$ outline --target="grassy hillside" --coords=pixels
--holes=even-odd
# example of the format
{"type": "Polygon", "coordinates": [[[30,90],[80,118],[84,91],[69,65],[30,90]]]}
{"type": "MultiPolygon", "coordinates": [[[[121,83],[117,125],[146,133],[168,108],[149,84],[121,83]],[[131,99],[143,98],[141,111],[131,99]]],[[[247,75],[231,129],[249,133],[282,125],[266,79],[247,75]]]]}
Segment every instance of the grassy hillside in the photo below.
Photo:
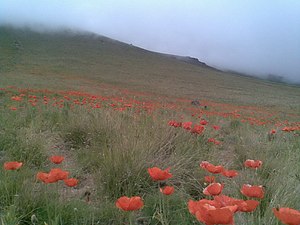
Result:
{"type": "MultiPolygon", "coordinates": [[[[300,210],[300,163],[300,88],[255,79],[222,72],[203,66],[192,65],[168,56],[151,52],[93,34],[68,32],[39,33],[28,30],[1,27],[0,34],[0,166],[0,225],[91,225],[102,224],[169,225],[218,224],[210,221],[209,214],[220,215],[221,208],[238,225],[281,225],[280,221],[275,217],[273,210],[285,207],[300,210]],[[130,212],[118,208],[117,200],[123,196],[139,196],[145,205],[136,211],[130,212]],[[157,182],[148,170],[155,167],[169,170],[172,176],[157,182]],[[222,195],[208,192],[209,181],[204,176],[215,176],[213,184],[223,188],[222,195]],[[260,160],[255,169],[245,165],[247,159],[260,160]],[[161,189],[172,186],[175,192],[166,196],[161,189]],[[249,184],[255,186],[256,190],[245,193],[243,186],[249,184]],[[80,181],[71,188],[66,175],[80,181]],[[58,164],[51,160],[51,156],[61,156],[65,159],[58,164]],[[13,170],[7,163],[16,161],[20,168],[13,170]],[[208,206],[200,202],[214,199],[208,206]],[[190,100],[201,99],[193,105],[190,100]],[[217,173],[215,165],[221,170],[217,173]]],[[[288,218],[298,219],[293,215],[288,218]]]]}
{"type": "Polygon", "coordinates": [[[220,72],[204,67],[191,65],[161,54],[151,52],[126,44],[93,34],[68,32],[46,33],[38,33],[25,29],[21,30],[4,27],[0,27],[0,61],[1,83],[5,83],[7,78],[11,82],[25,86],[35,86],[42,87],[46,78],[48,88],[62,89],[70,87],[74,89],[91,90],[90,86],[93,84],[93,90],[97,91],[97,84],[105,83],[120,87],[166,95],[170,96],[205,99],[223,102],[277,107],[282,106],[285,110],[299,111],[300,88],[268,82],[252,78],[220,72]]]}

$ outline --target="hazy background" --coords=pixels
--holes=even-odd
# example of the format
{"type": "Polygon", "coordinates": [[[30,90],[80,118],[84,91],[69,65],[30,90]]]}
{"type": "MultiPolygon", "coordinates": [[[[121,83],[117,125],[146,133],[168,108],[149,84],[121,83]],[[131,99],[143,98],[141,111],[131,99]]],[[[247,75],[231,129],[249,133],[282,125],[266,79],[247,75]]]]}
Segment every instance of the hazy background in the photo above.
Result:
{"type": "Polygon", "coordinates": [[[300,1],[296,0],[186,0],[154,0],[150,1],[132,0],[109,0],[105,1],[95,0],[1,0],[0,7],[0,24],[12,24],[18,26],[26,25],[41,29],[48,29],[67,28],[86,30],[94,32],[147,49],[160,52],[196,57],[201,61],[218,68],[233,70],[255,75],[262,75],[273,74],[283,76],[291,81],[300,82],[300,1]]]}

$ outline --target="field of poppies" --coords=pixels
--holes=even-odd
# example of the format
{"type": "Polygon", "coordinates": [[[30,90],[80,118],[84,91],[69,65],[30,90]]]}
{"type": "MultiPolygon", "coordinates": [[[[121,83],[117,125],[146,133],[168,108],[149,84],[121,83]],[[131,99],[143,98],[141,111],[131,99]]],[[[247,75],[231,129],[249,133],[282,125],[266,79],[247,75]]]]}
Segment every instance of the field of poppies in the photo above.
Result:
{"type": "Polygon", "coordinates": [[[285,224],[300,225],[300,114],[271,110],[265,107],[238,105],[201,99],[197,104],[192,104],[190,99],[161,96],[155,94],[126,90],[106,88],[103,92],[93,93],[68,90],[60,91],[56,90],[23,88],[14,86],[0,86],[0,162],[2,166],[0,173],[0,224],[46,224],[50,225],[67,224],[194,224],[215,225],[213,224],[274,225],[285,224]]]}

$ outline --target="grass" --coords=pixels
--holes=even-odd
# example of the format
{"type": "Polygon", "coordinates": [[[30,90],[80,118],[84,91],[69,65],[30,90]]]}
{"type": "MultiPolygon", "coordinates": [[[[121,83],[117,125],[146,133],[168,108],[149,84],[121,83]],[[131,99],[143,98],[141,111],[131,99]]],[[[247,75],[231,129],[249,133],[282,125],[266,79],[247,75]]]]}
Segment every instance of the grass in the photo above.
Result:
{"type": "MultiPolygon", "coordinates": [[[[120,112],[107,105],[99,109],[91,108],[87,105],[64,104],[64,109],[49,103],[45,105],[41,100],[34,108],[29,101],[13,102],[11,90],[7,88],[2,97],[6,105],[2,108],[1,155],[1,162],[17,160],[24,162],[24,167],[17,171],[1,171],[1,207],[3,224],[31,224],[32,215],[41,221],[51,224],[117,224],[125,223],[127,216],[115,208],[114,203],[118,197],[125,195],[130,196],[138,195],[143,197],[146,207],[135,216],[139,224],[193,224],[198,222],[188,213],[186,204],[189,199],[203,198],[202,190],[205,186],[202,180],[205,173],[199,167],[199,162],[204,160],[240,171],[240,177],[233,182],[221,177],[217,178],[226,185],[225,193],[231,196],[240,197],[239,189],[244,183],[263,184],[266,188],[266,196],[261,202],[260,208],[253,214],[244,216],[240,215],[236,218],[237,223],[264,224],[271,220],[276,224],[271,208],[279,205],[297,208],[299,200],[296,195],[300,182],[296,175],[300,172],[298,151],[300,143],[297,134],[280,132],[270,141],[267,134],[271,127],[245,124],[231,118],[223,119],[213,116],[208,119],[216,124],[223,123],[220,133],[208,127],[204,135],[198,136],[192,135],[183,129],[168,127],[168,121],[175,112],[161,108],[150,114],[146,111],[137,113],[133,108],[120,112]],[[53,154],[62,154],[67,157],[62,167],[80,180],[79,186],[73,189],[64,187],[62,183],[46,185],[35,180],[36,172],[47,171],[55,166],[49,162],[48,157],[53,154]],[[170,167],[174,177],[169,181],[176,189],[174,196],[163,196],[168,203],[163,213],[160,208],[160,199],[157,184],[150,179],[147,168],[155,166],[165,168],[170,167]],[[242,163],[249,158],[261,159],[265,165],[257,173],[244,168],[242,163]],[[207,143],[207,139],[212,136],[222,140],[222,145],[218,146],[207,143]],[[17,104],[18,110],[12,111],[8,108],[12,104],[17,104]],[[87,202],[86,192],[90,193],[90,201],[87,202]]],[[[63,96],[50,94],[47,99],[52,99],[51,95],[56,96],[58,102],[63,96]]],[[[23,98],[33,94],[28,91],[23,98]]],[[[13,95],[19,94],[14,90],[13,95]]]]}
{"type": "Polygon", "coordinates": [[[233,103],[239,105],[252,105],[266,107],[271,107],[275,110],[284,108],[285,112],[293,111],[299,114],[298,100],[300,96],[300,91],[298,87],[279,84],[217,71],[209,68],[191,65],[164,55],[147,51],[139,48],[88,33],[65,32],[49,33],[39,33],[24,29],[16,29],[8,27],[1,27],[0,52],[0,68],[7,68],[1,72],[0,82],[4,85],[14,85],[27,88],[65,90],[66,89],[87,91],[95,93],[103,92],[106,87],[113,87],[117,91],[124,89],[155,94],[162,96],[195,99],[208,99],[219,102],[233,103]],[[10,58],[6,57],[9,53],[10,58]],[[48,82],[44,83],[47,78],[48,82]]]}
{"type": "Polygon", "coordinates": [[[225,184],[224,193],[232,197],[246,199],[240,192],[242,184],[265,185],[265,196],[254,213],[238,213],[235,217],[236,224],[280,224],[271,211],[273,207],[289,207],[299,210],[300,168],[300,147],[299,130],[284,132],[281,128],[299,126],[300,117],[298,108],[300,88],[231,75],[206,68],[194,66],[101,37],[69,34],[41,34],[30,31],[1,28],[1,63],[5,64],[0,73],[0,164],[9,161],[20,161],[25,164],[17,171],[0,170],[0,224],[129,224],[128,213],[120,211],[115,205],[116,200],[123,195],[131,196],[138,195],[144,200],[145,207],[132,215],[135,224],[201,224],[188,212],[187,203],[190,199],[197,200],[204,198],[203,190],[206,186],[202,178],[208,174],[198,166],[203,160],[239,171],[239,176],[231,179],[218,175],[217,180],[225,184]],[[47,172],[56,166],[70,172],[70,176],[79,179],[79,185],[72,188],[64,185],[62,181],[52,184],[44,184],[36,179],[36,174],[41,171],[47,172]],[[164,169],[170,167],[173,177],[166,182],[175,187],[175,194],[162,197],[157,184],[150,177],[146,169],[155,166],[164,169]],[[169,120],[199,124],[200,117],[209,121],[203,134],[195,135],[180,127],[176,128],[168,125],[169,120]],[[243,162],[248,158],[263,160],[263,166],[256,171],[244,167],[243,162]],[[54,165],[49,160],[50,155],[62,155],[66,157],[62,165],[54,165]],[[191,106],[190,100],[199,96],[202,105],[198,107],[191,106]],[[212,138],[221,141],[220,145],[209,144],[207,139],[212,138]],[[13,44],[15,39],[22,45],[18,48],[13,44]],[[3,48],[10,56],[9,60],[4,57],[3,48]],[[13,95],[21,97],[20,101],[12,100],[13,95]],[[222,129],[214,130],[211,125],[219,125],[222,129]],[[276,129],[276,134],[270,136],[271,129],[276,129]]]}

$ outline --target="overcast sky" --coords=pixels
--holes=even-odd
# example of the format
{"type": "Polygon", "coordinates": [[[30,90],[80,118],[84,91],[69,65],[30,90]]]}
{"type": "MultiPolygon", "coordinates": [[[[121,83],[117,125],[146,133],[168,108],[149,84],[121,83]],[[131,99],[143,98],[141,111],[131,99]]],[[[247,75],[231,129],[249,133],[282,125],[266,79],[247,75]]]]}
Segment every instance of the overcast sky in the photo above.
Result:
{"type": "Polygon", "coordinates": [[[0,24],[43,26],[51,28],[64,27],[91,31],[131,44],[154,51],[196,57],[210,65],[225,69],[229,69],[252,74],[274,74],[284,76],[292,81],[300,82],[300,0],[144,0],[37,0],[1,0],[0,7],[0,24]]]}

